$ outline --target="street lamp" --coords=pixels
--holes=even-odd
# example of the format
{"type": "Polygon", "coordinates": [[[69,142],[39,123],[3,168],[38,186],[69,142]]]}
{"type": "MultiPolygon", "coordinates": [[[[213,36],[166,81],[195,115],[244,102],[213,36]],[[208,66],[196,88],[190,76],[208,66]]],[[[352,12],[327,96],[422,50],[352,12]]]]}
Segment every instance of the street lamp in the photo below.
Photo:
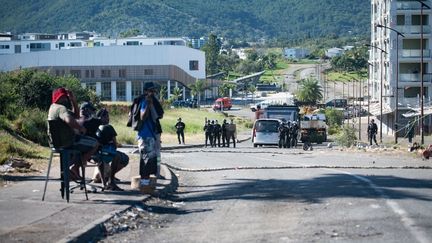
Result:
{"type": "Polygon", "coordinates": [[[423,48],[423,31],[424,33],[423,26],[423,10],[424,6],[427,9],[432,9],[422,1],[420,0],[414,0],[421,4],[420,24],[421,30],[420,46],[421,56],[420,76],[421,78],[421,88],[420,92],[421,100],[421,105],[420,122],[420,126],[421,144],[424,144],[424,117],[423,119],[424,113],[424,88],[423,67],[423,55],[424,57],[423,48]]]}
{"type": "Polygon", "coordinates": [[[377,49],[381,51],[381,57],[380,55],[381,61],[381,70],[380,89],[380,142],[382,145],[382,129],[383,111],[383,76],[384,70],[383,53],[387,54],[388,53],[384,50],[376,46],[368,44],[365,44],[365,46],[371,47],[377,49]]]}
{"type": "Polygon", "coordinates": [[[370,66],[373,66],[373,64],[369,62],[368,63],[368,69],[369,75],[368,73],[367,87],[367,91],[368,103],[367,107],[368,111],[367,120],[367,124],[371,123],[370,122],[370,76],[371,74],[370,70],[370,66]]]}
{"type": "Polygon", "coordinates": [[[405,37],[402,33],[392,28],[379,24],[377,24],[376,27],[380,28],[384,28],[395,32],[397,34],[396,43],[396,85],[395,90],[396,88],[395,101],[395,108],[394,127],[394,133],[395,144],[399,143],[398,142],[397,129],[398,131],[398,99],[399,93],[398,95],[399,90],[398,86],[399,78],[399,46],[398,39],[399,41],[399,36],[404,37],[405,37]]]}

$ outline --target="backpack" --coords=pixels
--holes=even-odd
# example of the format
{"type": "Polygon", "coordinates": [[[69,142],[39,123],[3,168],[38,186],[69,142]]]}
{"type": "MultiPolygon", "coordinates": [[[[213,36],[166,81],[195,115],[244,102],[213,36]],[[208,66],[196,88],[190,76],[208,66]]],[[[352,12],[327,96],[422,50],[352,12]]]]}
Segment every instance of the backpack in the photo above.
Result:
{"type": "Polygon", "coordinates": [[[140,117],[141,103],[143,96],[138,96],[140,97],[135,98],[131,106],[130,105],[129,119],[128,117],[127,127],[131,127],[134,129],[132,130],[139,131],[142,127],[143,123],[140,117]]]}

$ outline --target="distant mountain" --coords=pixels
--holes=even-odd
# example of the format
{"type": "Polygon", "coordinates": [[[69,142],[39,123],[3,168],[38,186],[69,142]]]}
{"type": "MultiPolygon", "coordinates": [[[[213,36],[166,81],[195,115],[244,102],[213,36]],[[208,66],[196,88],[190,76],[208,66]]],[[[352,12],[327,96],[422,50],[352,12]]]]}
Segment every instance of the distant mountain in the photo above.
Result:
{"type": "Polygon", "coordinates": [[[79,1],[65,0],[0,0],[0,32],[10,31],[14,33],[35,32],[55,33],[88,30],[114,36],[129,29],[138,29],[146,36],[188,36],[195,37],[206,36],[211,32],[229,38],[237,38],[255,40],[262,38],[281,38],[292,39],[333,35],[345,36],[351,34],[363,36],[368,36],[370,17],[370,1],[362,0],[351,0],[347,1],[339,0],[83,0],[79,1]]]}

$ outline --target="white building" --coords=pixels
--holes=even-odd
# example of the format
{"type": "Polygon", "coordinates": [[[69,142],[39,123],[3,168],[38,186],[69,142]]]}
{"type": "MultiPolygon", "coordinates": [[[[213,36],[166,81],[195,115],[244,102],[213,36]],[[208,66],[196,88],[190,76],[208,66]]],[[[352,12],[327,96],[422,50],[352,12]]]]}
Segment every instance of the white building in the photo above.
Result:
{"type": "Polygon", "coordinates": [[[72,75],[78,78],[84,86],[94,89],[103,100],[120,101],[131,101],[136,96],[142,93],[143,84],[148,81],[152,81],[160,85],[166,86],[169,95],[174,87],[179,87],[183,89],[183,98],[187,97],[188,87],[198,79],[205,79],[205,53],[185,46],[186,42],[179,38],[129,38],[114,40],[107,39],[81,40],[60,40],[56,39],[44,40],[29,40],[23,40],[0,41],[0,51],[4,54],[0,56],[0,71],[11,71],[24,68],[32,68],[46,71],[56,76],[72,75]],[[98,41],[105,44],[97,47],[95,45],[98,41]],[[1,48],[6,46],[10,48],[1,48]]]}
{"type": "Polygon", "coordinates": [[[331,58],[342,55],[345,51],[345,50],[341,48],[338,48],[334,47],[336,48],[331,48],[326,51],[326,56],[330,58],[331,58]]]}
{"type": "Polygon", "coordinates": [[[284,48],[283,51],[284,57],[290,59],[302,59],[310,55],[310,51],[308,49],[300,48],[284,48]]]}
{"type": "MultiPolygon", "coordinates": [[[[420,105],[421,87],[421,53],[423,53],[424,107],[429,110],[432,84],[431,79],[432,68],[430,48],[432,43],[431,40],[431,21],[430,17],[432,13],[430,9],[422,8],[420,3],[416,1],[390,0],[371,0],[372,6],[371,35],[370,64],[371,62],[369,78],[371,82],[370,91],[373,99],[379,102],[382,96],[383,117],[380,117],[381,109],[380,102],[372,111],[383,124],[383,133],[393,134],[394,130],[394,113],[396,106],[395,97],[398,96],[398,127],[401,128],[407,124],[410,116],[406,113],[418,113],[420,105]],[[378,24],[391,28],[402,33],[405,37],[399,36],[396,32],[389,29],[377,26],[378,24]],[[423,31],[421,27],[421,11],[423,11],[423,31]],[[423,43],[421,44],[423,34],[423,43]],[[422,45],[423,51],[420,50],[422,45]],[[396,83],[398,87],[396,91],[396,83]]],[[[431,121],[430,116],[424,120],[426,133],[431,133],[431,121]]],[[[423,2],[427,5],[432,7],[432,2],[429,0],[423,2]]],[[[401,131],[398,136],[405,135],[405,131],[401,131]]]]}

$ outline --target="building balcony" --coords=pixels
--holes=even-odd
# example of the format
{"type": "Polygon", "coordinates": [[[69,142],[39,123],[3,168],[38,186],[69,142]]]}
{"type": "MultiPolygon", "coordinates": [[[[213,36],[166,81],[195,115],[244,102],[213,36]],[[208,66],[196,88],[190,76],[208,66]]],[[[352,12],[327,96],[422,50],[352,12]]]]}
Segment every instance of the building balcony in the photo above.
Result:
{"type": "MultiPolygon", "coordinates": [[[[421,53],[420,49],[404,49],[399,51],[400,53],[400,57],[403,58],[419,58],[421,57],[421,53]]],[[[428,58],[432,55],[430,55],[430,50],[423,50],[423,56],[424,58],[428,58]]]]}
{"type": "Polygon", "coordinates": [[[409,74],[405,73],[401,73],[400,75],[399,73],[399,82],[420,82],[420,74],[418,73],[412,74],[414,73],[409,74]]]}
{"type": "MultiPolygon", "coordinates": [[[[421,8],[421,7],[420,3],[416,2],[412,1],[414,2],[396,2],[397,10],[420,10],[421,8]]],[[[426,2],[425,2],[426,4],[428,3],[426,2]]]]}
{"type": "Polygon", "coordinates": [[[404,97],[400,97],[398,101],[399,107],[419,108],[420,106],[420,101],[419,97],[409,98],[404,97]]]}
{"type": "MultiPolygon", "coordinates": [[[[402,33],[407,34],[421,34],[421,26],[419,25],[405,25],[403,26],[397,26],[397,28],[396,29],[402,33]]],[[[424,25],[423,28],[423,33],[426,34],[430,34],[431,32],[431,27],[428,25],[424,25]]]]}

